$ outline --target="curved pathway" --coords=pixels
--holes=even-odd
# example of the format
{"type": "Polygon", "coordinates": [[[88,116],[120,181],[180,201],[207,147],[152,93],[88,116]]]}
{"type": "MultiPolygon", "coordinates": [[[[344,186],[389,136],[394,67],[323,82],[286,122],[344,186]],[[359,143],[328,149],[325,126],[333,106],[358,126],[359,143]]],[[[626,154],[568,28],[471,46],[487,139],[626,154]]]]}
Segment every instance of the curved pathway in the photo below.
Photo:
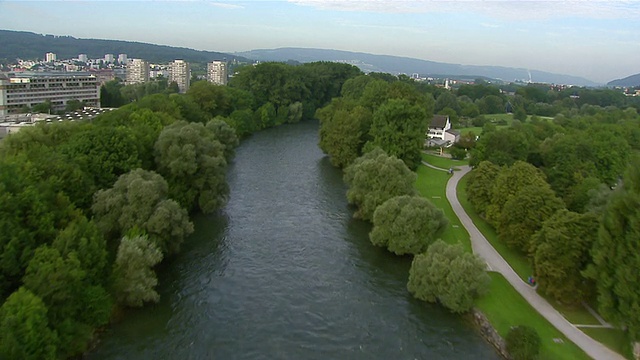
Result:
{"type": "Polygon", "coordinates": [[[589,337],[568,321],[531,287],[523,281],[486,239],[474,224],[462,207],[457,197],[456,188],[460,179],[472,169],[468,166],[456,166],[459,170],[454,173],[447,183],[446,196],[453,209],[470,236],[473,252],[485,260],[490,270],[500,272],[516,291],[527,300],[529,304],[569,339],[583,350],[589,356],[598,360],[625,360],[622,356],[589,337]]]}

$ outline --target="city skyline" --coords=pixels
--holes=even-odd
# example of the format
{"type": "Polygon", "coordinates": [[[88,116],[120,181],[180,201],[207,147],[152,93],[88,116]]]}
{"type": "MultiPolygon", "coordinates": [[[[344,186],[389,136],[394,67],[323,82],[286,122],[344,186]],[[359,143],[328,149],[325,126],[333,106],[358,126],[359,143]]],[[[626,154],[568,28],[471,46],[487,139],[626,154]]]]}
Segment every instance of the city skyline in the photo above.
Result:
{"type": "Polygon", "coordinates": [[[289,47],[321,48],[403,56],[434,61],[470,65],[495,65],[531,69],[578,76],[603,83],[640,72],[640,3],[619,1],[595,2],[581,1],[368,1],[293,0],[283,1],[119,2],[88,1],[82,2],[26,2],[8,1],[0,2],[0,21],[3,29],[88,38],[136,41],[230,53],[258,49],[289,47]],[[48,21],[33,21],[34,17],[46,17],[48,21]]]}

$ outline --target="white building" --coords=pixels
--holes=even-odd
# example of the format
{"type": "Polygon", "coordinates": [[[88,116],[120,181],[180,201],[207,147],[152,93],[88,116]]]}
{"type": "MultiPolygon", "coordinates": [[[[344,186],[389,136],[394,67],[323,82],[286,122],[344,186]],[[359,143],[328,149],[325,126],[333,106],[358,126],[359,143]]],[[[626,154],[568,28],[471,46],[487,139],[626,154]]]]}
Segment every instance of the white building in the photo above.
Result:
{"type": "Polygon", "coordinates": [[[57,55],[54,53],[50,53],[50,52],[45,54],[45,62],[53,62],[57,60],[57,55]]]}
{"type": "Polygon", "coordinates": [[[127,64],[127,54],[119,54],[118,57],[118,62],[121,64],[127,64]]]}
{"type": "Polygon", "coordinates": [[[87,63],[88,61],[88,56],[85,54],[79,54],[78,57],[78,61],[80,62],[87,63]]]}
{"type": "Polygon", "coordinates": [[[104,59],[105,62],[108,63],[113,63],[114,61],[114,55],[112,54],[105,54],[104,59]]]}
{"type": "Polygon", "coordinates": [[[430,123],[426,137],[426,146],[430,147],[439,146],[450,146],[459,140],[459,132],[451,129],[451,123],[448,115],[434,115],[430,123]]]}
{"type": "Polygon", "coordinates": [[[149,63],[142,59],[129,59],[127,64],[126,83],[129,84],[141,83],[149,81],[149,63]]]}
{"type": "Polygon", "coordinates": [[[191,76],[189,63],[183,60],[175,60],[170,64],[169,71],[168,81],[170,83],[175,81],[177,83],[180,93],[185,93],[189,89],[191,76]]]}
{"type": "Polygon", "coordinates": [[[223,61],[215,61],[208,63],[207,72],[207,81],[220,85],[226,85],[228,76],[227,63],[223,61]]]}
{"type": "Polygon", "coordinates": [[[7,77],[0,77],[0,117],[20,112],[24,106],[31,107],[49,100],[53,111],[60,111],[65,109],[68,101],[73,100],[83,101],[87,106],[99,107],[100,91],[98,82],[95,76],[85,73],[78,72],[68,73],[25,72],[17,74],[11,74],[7,77]]]}

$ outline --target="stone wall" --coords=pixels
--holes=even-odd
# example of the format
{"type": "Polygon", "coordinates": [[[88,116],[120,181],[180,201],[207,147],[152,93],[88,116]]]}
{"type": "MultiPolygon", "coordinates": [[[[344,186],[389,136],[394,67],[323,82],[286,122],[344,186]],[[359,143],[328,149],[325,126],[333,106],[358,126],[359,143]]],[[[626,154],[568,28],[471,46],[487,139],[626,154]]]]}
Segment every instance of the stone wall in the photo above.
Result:
{"type": "Polygon", "coordinates": [[[497,351],[504,359],[510,360],[511,358],[506,349],[506,342],[498,333],[493,327],[489,321],[483,313],[479,310],[474,308],[471,313],[474,322],[478,327],[481,334],[497,351]]]}

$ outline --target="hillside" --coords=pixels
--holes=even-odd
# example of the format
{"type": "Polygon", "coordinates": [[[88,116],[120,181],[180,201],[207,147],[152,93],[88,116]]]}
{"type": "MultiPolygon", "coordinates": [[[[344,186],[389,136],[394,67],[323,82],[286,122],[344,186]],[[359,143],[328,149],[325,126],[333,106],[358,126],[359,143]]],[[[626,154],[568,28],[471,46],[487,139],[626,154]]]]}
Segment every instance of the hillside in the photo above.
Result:
{"type": "Polygon", "coordinates": [[[0,30],[0,58],[12,61],[16,58],[29,59],[43,59],[46,52],[55,52],[59,59],[77,58],[78,54],[87,54],[89,58],[103,58],[105,54],[116,54],[125,53],[130,58],[142,58],[152,62],[166,62],[178,59],[183,59],[190,62],[198,62],[202,63],[225,58],[230,61],[236,59],[243,62],[249,60],[240,56],[217,52],[201,51],[185,48],[126,41],[94,39],[82,39],[66,36],[42,35],[30,32],[0,30]]]}
{"type": "Polygon", "coordinates": [[[385,72],[397,74],[401,73],[410,74],[417,73],[423,76],[437,75],[442,76],[458,76],[485,77],[510,81],[521,80],[528,81],[530,72],[532,82],[537,82],[578,85],[583,86],[595,86],[602,85],[585,78],[567,75],[550,73],[541,71],[497,66],[479,66],[444,63],[404,57],[322,49],[298,48],[280,48],[278,49],[261,49],[238,53],[239,55],[258,60],[267,61],[283,61],[292,60],[301,62],[324,61],[344,61],[360,67],[364,71],[385,72]]]}
{"type": "Polygon", "coordinates": [[[640,86],[640,73],[633,75],[629,76],[622,79],[618,79],[611,81],[606,85],[609,86],[631,87],[633,87],[640,86]]]}

